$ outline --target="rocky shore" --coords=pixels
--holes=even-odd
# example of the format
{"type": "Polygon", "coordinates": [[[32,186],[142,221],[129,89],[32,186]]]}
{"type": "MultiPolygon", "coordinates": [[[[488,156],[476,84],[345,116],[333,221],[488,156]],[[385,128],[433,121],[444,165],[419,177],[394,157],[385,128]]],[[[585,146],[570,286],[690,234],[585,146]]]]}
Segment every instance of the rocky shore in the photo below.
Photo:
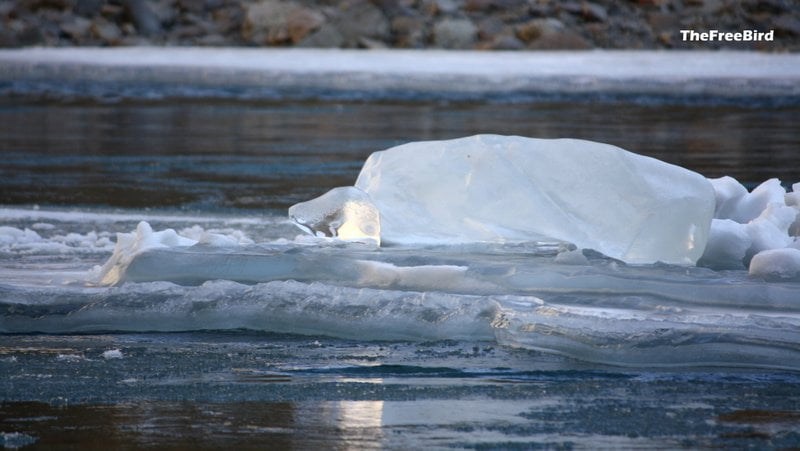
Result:
{"type": "Polygon", "coordinates": [[[794,0],[598,0],[591,1],[509,0],[87,0],[0,0],[0,47],[43,46],[130,46],[134,45],[203,46],[244,46],[370,48],[428,48],[506,50],[558,50],[605,48],[610,49],[717,49],[722,48],[773,51],[800,51],[800,5],[794,0]],[[681,29],[739,32],[745,30],[774,31],[774,40],[757,42],[686,42],[681,39],[681,29]]]}

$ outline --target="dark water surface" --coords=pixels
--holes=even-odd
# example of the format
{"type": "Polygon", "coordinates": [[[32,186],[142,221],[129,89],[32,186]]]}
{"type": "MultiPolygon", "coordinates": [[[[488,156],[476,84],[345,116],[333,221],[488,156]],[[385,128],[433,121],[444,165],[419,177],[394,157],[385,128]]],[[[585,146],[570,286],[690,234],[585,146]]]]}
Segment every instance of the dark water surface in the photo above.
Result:
{"type": "Polygon", "coordinates": [[[235,331],[202,333],[59,336],[0,336],[0,390],[7,402],[0,402],[0,430],[19,434],[5,437],[8,445],[32,443],[43,448],[68,446],[77,449],[159,448],[202,449],[462,449],[538,449],[747,448],[776,448],[796,445],[800,439],[800,413],[796,412],[798,374],[751,371],[667,370],[652,372],[585,364],[561,357],[479,343],[444,341],[415,344],[379,343],[235,331]],[[103,357],[108,350],[120,351],[114,358],[103,357]],[[36,401],[25,400],[31,392],[37,393],[36,401]]]}
{"type": "Polygon", "coordinates": [[[717,106],[671,104],[579,103],[487,104],[248,102],[221,101],[205,102],[183,100],[148,103],[127,101],[113,104],[44,104],[7,100],[0,102],[0,204],[178,208],[187,210],[282,209],[335,187],[353,183],[365,158],[372,152],[410,141],[456,138],[481,133],[512,134],[544,138],[573,137],[609,143],[698,171],[709,178],[730,175],[749,185],[777,176],[786,184],[800,181],[800,106],[773,107],[717,106]]]}

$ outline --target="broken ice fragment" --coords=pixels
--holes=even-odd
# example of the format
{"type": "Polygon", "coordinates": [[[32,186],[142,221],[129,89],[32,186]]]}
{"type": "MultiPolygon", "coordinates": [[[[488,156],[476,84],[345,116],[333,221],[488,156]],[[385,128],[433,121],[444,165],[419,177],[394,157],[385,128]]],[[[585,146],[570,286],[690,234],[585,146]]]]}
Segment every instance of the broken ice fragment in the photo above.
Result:
{"type": "Polygon", "coordinates": [[[747,192],[746,188],[735,179],[729,176],[725,176],[717,179],[709,179],[715,189],[716,203],[715,219],[731,219],[740,223],[746,223],[756,218],[772,203],[784,204],[785,192],[778,179],[773,178],[762,183],[751,192],[747,192]]]}
{"type": "Polygon", "coordinates": [[[319,197],[308,201],[296,204],[289,208],[289,216],[300,228],[307,232],[317,236],[336,237],[341,239],[361,241],[368,240],[380,245],[381,233],[380,213],[370,199],[369,195],[358,188],[350,187],[339,187],[331,190],[319,197]]]}
{"type": "Polygon", "coordinates": [[[721,269],[742,269],[745,257],[752,244],[752,239],[748,233],[747,225],[738,223],[730,219],[715,219],[712,220],[710,233],[705,250],[699,263],[705,266],[721,269]]]}
{"type": "Polygon", "coordinates": [[[760,252],[753,257],[749,269],[749,274],[767,279],[794,279],[800,277],[800,249],[791,248],[771,249],[760,252]]]}
{"type": "Polygon", "coordinates": [[[416,142],[373,153],[363,167],[355,186],[368,193],[381,215],[382,240],[392,243],[423,242],[528,241],[546,239],[569,242],[630,263],[665,263],[693,264],[703,253],[715,207],[715,192],[708,180],[696,173],[655,159],[634,154],[611,145],[575,139],[538,139],[513,136],[479,135],[471,137],[444,141],[416,142]]]}

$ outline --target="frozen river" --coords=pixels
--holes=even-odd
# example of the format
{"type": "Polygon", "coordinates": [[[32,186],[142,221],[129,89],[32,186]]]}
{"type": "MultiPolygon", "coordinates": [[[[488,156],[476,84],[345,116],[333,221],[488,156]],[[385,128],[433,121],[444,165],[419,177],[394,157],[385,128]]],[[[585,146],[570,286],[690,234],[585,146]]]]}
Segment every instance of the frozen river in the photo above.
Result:
{"type": "Polygon", "coordinates": [[[353,181],[368,154],[403,142],[492,133],[554,138],[571,137],[610,143],[700,172],[707,177],[733,176],[750,187],[774,176],[789,184],[800,180],[800,106],[793,102],[635,98],[580,101],[551,98],[512,102],[328,101],[102,98],[79,92],[15,93],[0,99],[0,341],[0,440],[6,445],[74,443],[81,448],[150,445],[232,447],[262,442],[277,448],[318,446],[411,448],[547,446],[558,447],[786,447],[800,444],[800,285],[797,281],[767,282],[749,277],[746,271],[654,265],[632,266],[592,254],[586,267],[554,263],[557,247],[527,245],[375,249],[294,246],[298,232],[286,219],[287,207],[353,181]],[[237,240],[241,253],[206,252],[193,262],[191,254],[165,250],[158,261],[178,261],[230,270],[226,281],[189,280],[145,266],[139,281],[118,287],[86,286],[89,271],[110,257],[117,233],[133,231],[140,220],[193,237],[209,231],[237,240]],[[355,262],[372,262],[376,268],[430,265],[457,269],[432,276],[353,278],[339,269],[355,262]],[[244,262],[274,269],[277,263],[315,269],[305,279],[279,274],[249,276],[236,268],[244,262]]]}

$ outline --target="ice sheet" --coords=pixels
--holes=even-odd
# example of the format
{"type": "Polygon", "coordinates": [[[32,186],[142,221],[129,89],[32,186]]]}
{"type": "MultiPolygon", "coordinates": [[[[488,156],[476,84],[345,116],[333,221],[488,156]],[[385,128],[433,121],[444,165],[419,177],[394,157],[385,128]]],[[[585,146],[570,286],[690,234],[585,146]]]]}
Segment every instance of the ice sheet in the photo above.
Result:
{"type": "MultiPolygon", "coordinates": [[[[222,235],[224,240],[200,240],[209,231],[195,224],[165,234],[141,224],[129,243],[141,244],[131,256],[117,287],[86,286],[87,269],[108,259],[111,247],[90,252],[62,244],[63,238],[79,230],[83,240],[104,234],[102,230],[87,231],[83,216],[75,215],[74,222],[58,221],[54,228],[38,227],[35,234],[27,233],[42,217],[15,220],[12,242],[1,244],[0,282],[0,332],[36,332],[159,331],[247,329],[373,340],[486,340],[509,346],[539,349],[589,361],[633,366],[704,365],[800,368],[800,284],[793,279],[766,280],[742,270],[718,270],[661,264],[628,265],[587,250],[531,243],[472,243],[442,246],[398,246],[384,248],[330,239],[296,237],[278,218],[265,218],[262,225],[251,230],[280,239],[252,244],[233,229],[222,235]],[[41,245],[39,254],[27,253],[19,246],[31,240],[41,245]]],[[[221,224],[221,218],[206,217],[199,224],[221,224]]],[[[106,228],[110,223],[102,220],[92,224],[106,228]]]]}

